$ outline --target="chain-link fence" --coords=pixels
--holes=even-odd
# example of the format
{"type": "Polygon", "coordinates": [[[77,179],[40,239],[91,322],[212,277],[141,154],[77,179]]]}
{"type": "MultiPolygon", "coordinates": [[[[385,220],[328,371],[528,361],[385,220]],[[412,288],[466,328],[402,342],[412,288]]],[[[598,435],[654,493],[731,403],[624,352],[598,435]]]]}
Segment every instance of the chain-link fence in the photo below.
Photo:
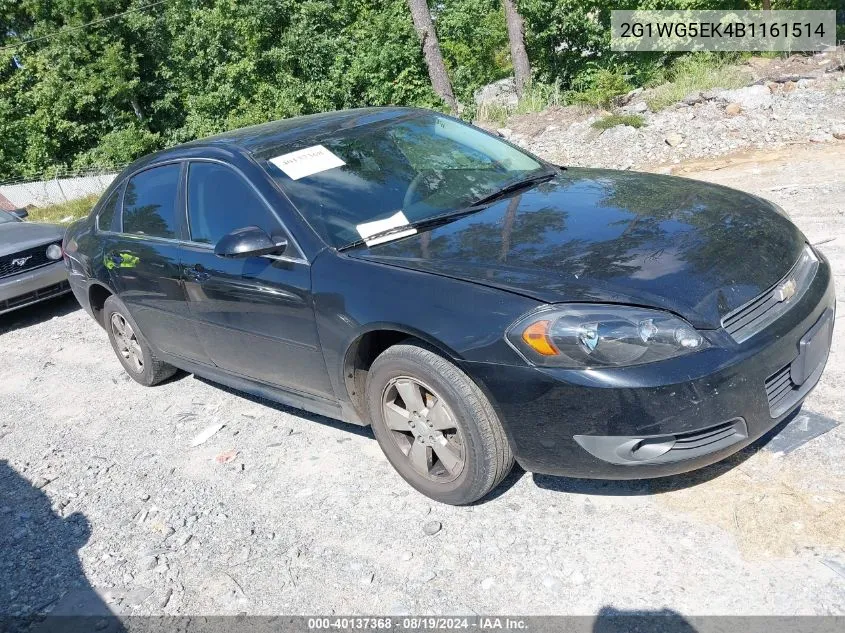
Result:
{"type": "Polygon", "coordinates": [[[21,180],[7,182],[0,184],[0,193],[16,207],[22,208],[47,206],[102,193],[108,186],[119,172],[119,168],[102,168],[96,169],[58,172],[50,177],[36,180],[21,180]]]}

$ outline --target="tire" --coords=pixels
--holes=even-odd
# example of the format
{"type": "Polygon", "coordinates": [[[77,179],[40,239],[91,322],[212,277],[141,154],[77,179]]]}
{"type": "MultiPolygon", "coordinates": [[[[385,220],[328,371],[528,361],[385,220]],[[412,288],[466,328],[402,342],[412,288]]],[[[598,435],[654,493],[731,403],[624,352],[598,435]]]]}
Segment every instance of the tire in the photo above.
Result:
{"type": "Polygon", "coordinates": [[[446,504],[457,505],[469,504],[487,495],[510,472],[514,461],[510,445],[492,405],[476,384],[458,367],[429,348],[412,344],[398,344],[387,349],[372,363],[367,380],[366,397],[373,432],[388,461],[410,485],[426,496],[446,504]]]}
{"type": "Polygon", "coordinates": [[[137,382],[145,386],[153,386],[172,376],[176,372],[176,368],[157,359],[151,347],[124,305],[114,295],[106,299],[103,310],[105,328],[114,351],[129,376],[137,382]],[[124,325],[124,337],[119,334],[120,330],[119,323],[124,325]]]}

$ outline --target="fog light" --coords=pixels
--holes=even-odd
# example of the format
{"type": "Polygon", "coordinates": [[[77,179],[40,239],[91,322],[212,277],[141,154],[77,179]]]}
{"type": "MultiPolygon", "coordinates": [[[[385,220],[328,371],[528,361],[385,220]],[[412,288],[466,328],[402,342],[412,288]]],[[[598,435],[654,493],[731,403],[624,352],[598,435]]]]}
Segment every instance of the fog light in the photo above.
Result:
{"type": "Polygon", "coordinates": [[[49,259],[54,260],[58,260],[62,258],[62,248],[56,244],[52,244],[47,247],[46,251],[46,255],[49,259]]]}

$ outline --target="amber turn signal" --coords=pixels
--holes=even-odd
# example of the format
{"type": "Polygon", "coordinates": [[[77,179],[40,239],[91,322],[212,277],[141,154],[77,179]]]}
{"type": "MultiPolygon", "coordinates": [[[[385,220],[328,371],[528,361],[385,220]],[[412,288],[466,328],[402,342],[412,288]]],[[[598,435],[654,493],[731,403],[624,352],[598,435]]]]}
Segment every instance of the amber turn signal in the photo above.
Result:
{"type": "Polygon", "coordinates": [[[548,320],[542,320],[531,324],[523,331],[522,336],[523,341],[540,354],[546,356],[554,356],[560,353],[554,346],[551,339],[548,335],[548,331],[552,322],[548,320]]]}

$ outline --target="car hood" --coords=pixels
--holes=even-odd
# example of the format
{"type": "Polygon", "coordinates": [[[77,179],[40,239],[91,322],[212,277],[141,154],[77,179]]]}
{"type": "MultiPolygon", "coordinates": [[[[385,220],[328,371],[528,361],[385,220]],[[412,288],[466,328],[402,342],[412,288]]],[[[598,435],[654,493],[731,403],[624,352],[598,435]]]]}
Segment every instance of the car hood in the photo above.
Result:
{"type": "Polygon", "coordinates": [[[759,198],[729,188],[676,177],[596,169],[570,168],[554,179],[508,199],[497,202],[481,212],[401,240],[351,252],[351,256],[471,281],[507,290],[546,302],[581,301],[623,303],[660,308],[675,312],[701,328],[718,328],[722,317],[777,283],[798,259],[806,240],[797,228],[771,204],[759,198]]]}
{"type": "Polygon", "coordinates": [[[64,227],[56,225],[26,222],[5,222],[0,225],[0,256],[10,255],[39,245],[61,240],[64,232],[64,227]]]}

